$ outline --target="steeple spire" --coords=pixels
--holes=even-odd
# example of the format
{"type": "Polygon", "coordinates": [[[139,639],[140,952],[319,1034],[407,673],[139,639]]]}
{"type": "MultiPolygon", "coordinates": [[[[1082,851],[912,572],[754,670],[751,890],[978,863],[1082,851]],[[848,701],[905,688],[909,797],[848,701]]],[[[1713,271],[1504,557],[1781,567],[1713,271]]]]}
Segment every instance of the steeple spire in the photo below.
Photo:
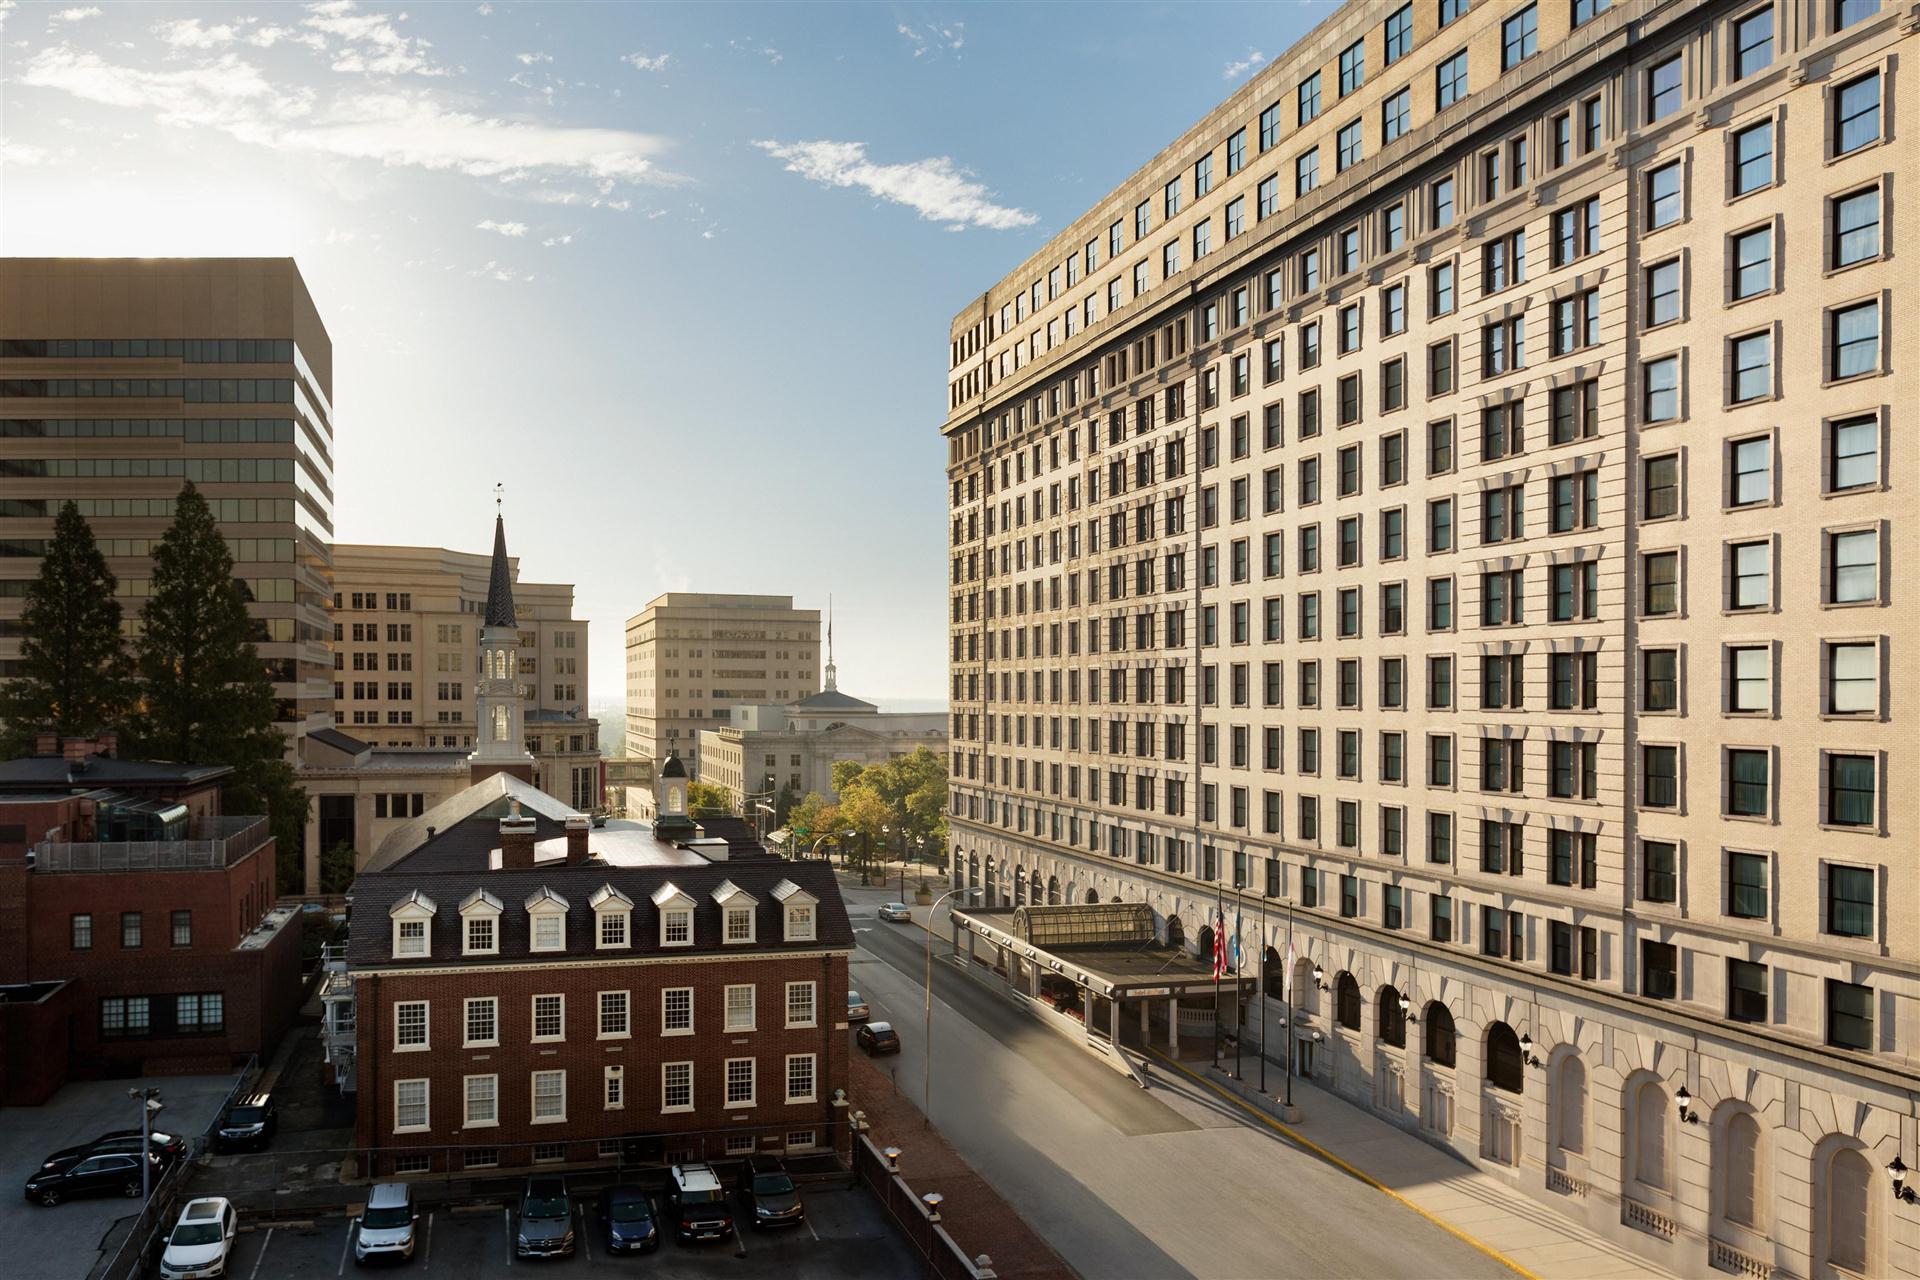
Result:
{"type": "Polygon", "coordinates": [[[483,624],[489,627],[517,627],[512,590],[512,581],[505,540],[503,515],[500,510],[503,486],[496,484],[496,525],[489,588],[483,624]]]}
{"type": "Polygon", "coordinates": [[[829,692],[837,690],[837,670],[833,655],[833,607],[831,593],[829,599],[829,613],[827,629],[827,657],[825,666],[824,689],[829,692]]]}

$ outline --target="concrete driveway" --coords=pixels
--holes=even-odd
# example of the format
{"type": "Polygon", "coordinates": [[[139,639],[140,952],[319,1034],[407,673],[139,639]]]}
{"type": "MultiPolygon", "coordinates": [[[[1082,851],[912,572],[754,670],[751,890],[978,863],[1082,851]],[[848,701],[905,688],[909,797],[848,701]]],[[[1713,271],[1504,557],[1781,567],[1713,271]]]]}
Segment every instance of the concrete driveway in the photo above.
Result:
{"type": "Polygon", "coordinates": [[[238,1075],[215,1076],[177,1076],[68,1083],[44,1106],[0,1108],[0,1241],[9,1242],[0,1270],[20,1280],[84,1280],[113,1224],[136,1213],[139,1204],[116,1196],[70,1200],[50,1209],[27,1201],[21,1189],[51,1151],[84,1143],[108,1131],[135,1127],[139,1113],[126,1095],[128,1088],[157,1087],[166,1106],[154,1122],[157,1129],[190,1137],[204,1133],[238,1075]]]}

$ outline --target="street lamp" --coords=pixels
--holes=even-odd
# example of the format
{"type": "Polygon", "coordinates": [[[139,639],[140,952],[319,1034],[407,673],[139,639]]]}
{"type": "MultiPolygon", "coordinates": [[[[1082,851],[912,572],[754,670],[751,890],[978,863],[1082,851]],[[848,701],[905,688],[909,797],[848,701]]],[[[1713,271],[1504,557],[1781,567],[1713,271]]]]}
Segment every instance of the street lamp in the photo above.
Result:
{"type": "Polygon", "coordinates": [[[931,1065],[933,1057],[932,1030],[933,990],[933,934],[934,916],[940,904],[956,894],[964,894],[970,901],[980,893],[980,888],[954,888],[942,895],[930,906],[926,924],[926,1005],[924,1047],[923,1110],[923,1127],[930,1127],[931,1109],[931,1065]]]}
{"type": "MultiPolygon", "coordinates": [[[[1533,1054],[1533,1042],[1529,1034],[1523,1033],[1519,1040],[1518,1046],[1526,1065],[1537,1068],[1543,1065],[1542,1061],[1533,1054]]],[[[1681,1101],[1680,1108],[1685,1120],[1686,1102],[1681,1101]]],[[[1685,1089],[1680,1092],[1685,1096],[1685,1089]]]]}
{"type": "Polygon", "coordinates": [[[1909,1171],[1898,1154],[1885,1167],[1890,1179],[1894,1197],[1898,1202],[1913,1203],[1920,1199],[1913,1188],[1905,1186],[1906,1175],[1909,1171]]]}
{"type": "Polygon", "coordinates": [[[150,1199],[151,1191],[150,1171],[151,1161],[150,1142],[152,1117],[165,1107],[157,1088],[131,1088],[127,1090],[127,1097],[139,1104],[143,1138],[141,1155],[142,1189],[143,1204],[150,1199]]]}
{"type": "Polygon", "coordinates": [[[1692,1109],[1692,1097],[1688,1089],[1684,1085],[1674,1094],[1674,1100],[1679,1118],[1683,1123],[1699,1123],[1699,1117],[1692,1109]]]}
{"type": "Polygon", "coordinates": [[[1331,990],[1324,982],[1325,971],[1322,965],[1315,963],[1312,970],[1312,978],[1317,988],[1323,992],[1331,990]]]}

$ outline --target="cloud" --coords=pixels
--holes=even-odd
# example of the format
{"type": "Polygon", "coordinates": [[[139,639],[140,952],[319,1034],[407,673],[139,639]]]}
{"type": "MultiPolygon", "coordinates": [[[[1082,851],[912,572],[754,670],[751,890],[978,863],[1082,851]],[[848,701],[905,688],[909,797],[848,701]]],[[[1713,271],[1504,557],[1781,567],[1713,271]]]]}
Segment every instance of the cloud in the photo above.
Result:
{"type": "Polygon", "coordinates": [[[746,53],[756,53],[768,59],[771,65],[778,65],[784,60],[784,56],[778,49],[768,46],[756,47],[750,36],[745,41],[737,40],[729,40],[727,46],[730,51],[746,53]]]}
{"type": "Polygon", "coordinates": [[[666,147],[658,137],[620,129],[558,126],[479,115],[453,108],[425,91],[368,89],[337,94],[318,110],[313,90],[276,83],[231,51],[183,70],[149,71],[111,64],[96,54],[61,45],[41,50],[28,62],[20,79],[28,85],[57,89],[104,105],[148,111],[170,124],[213,127],[249,143],[281,149],[515,181],[542,174],[601,182],[674,180],[655,171],[654,157],[666,147]]]}
{"type": "Polygon", "coordinates": [[[1259,51],[1250,49],[1246,57],[1236,60],[1225,65],[1222,72],[1223,80],[1237,80],[1251,70],[1264,64],[1266,60],[1265,55],[1259,51]]]}
{"type": "Polygon", "coordinates": [[[45,161],[47,153],[44,149],[24,143],[14,142],[0,136],[0,164],[21,166],[36,165],[45,161]]]}
{"type": "Polygon", "coordinates": [[[7,16],[16,6],[16,0],[0,0],[0,31],[4,31],[7,16]]]}
{"type": "Polygon", "coordinates": [[[508,221],[504,222],[487,219],[476,223],[476,229],[493,232],[512,238],[524,237],[529,229],[527,224],[516,221],[508,221]]]}
{"type": "Polygon", "coordinates": [[[540,63],[549,63],[553,61],[552,55],[542,52],[533,52],[529,53],[519,53],[514,56],[522,65],[531,66],[540,63]]]}
{"type": "Polygon", "coordinates": [[[930,53],[957,52],[964,46],[964,23],[957,22],[952,24],[925,23],[916,28],[903,23],[896,24],[896,32],[912,46],[912,53],[915,58],[921,58],[930,53]]]}
{"type": "Polygon", "coordinates": [[[785,163],[786,169],[814,182],[833,187],[857,187],[887,201],[906,205],[930,221],[1000,230],[1029,226],[1038,220],[1034,214],[1018,208],[996,204],[983,184],[972,180],[950,157],[933,157],[905,164],[880,165],[868,160],[864,143],[820,140],[794,143],[760,140],[753,145],[785,163]]]}
{"type": "Polygon", "coordinates": [[[50,23],[76,23],[102,16],[102,10],[97,6],[76,7],[62,9],[48,16],[50,23]]]}
{"type": "MultiPolygon", "coordinates": [[[[425,52],[429,43],[402,35],[387,15],[361,12],[355,0],[324,0],[307,6],[308,16],[302,19],[302,26],[343,42],[334,57],[333,69],[340,72],[391,75],[415,74],[433,77],[450,74],[450,70],[433,62],[425,52]]],[[[404,22],[404,12],[397,17],[404,22]]]]}
{"type": "Polygon", "coordinates": [[[510,266],[504,266],[493,260],[490,260],[481,267],[469,270],[467,274],[474,277],[485,278],[501,282],[532,282],[536,277],[532,274],[522,272],[518,269],[510,266]]]}
{"type": "Polygon", "coordinates": [[[165,43],[176,49],[211,49],[231,44],[240,38],[234,27],[226,24],[205,27],[197,17],[159,22],[153,28],[153,33],[165,43]]]}
{"type": "Polygon", "coordinates": [[[490,16],[493,12],[493,6],[489,3],[483,3],[477,6],[476,11],[481,17],[490,16]]]}
{"type": "Polygon", "coordinates": [[[622,60],[640,71],[655,72],[664,70],[672,56],[668,52],[650,57],[638,51],[625,56],[622,60]]]}
{"type": "Polygon", "coordinates": [[[573,238],[571,234],[564,234],[548,238],[542,241],[543,247],[565,246],[571,243],[573,238]]]}

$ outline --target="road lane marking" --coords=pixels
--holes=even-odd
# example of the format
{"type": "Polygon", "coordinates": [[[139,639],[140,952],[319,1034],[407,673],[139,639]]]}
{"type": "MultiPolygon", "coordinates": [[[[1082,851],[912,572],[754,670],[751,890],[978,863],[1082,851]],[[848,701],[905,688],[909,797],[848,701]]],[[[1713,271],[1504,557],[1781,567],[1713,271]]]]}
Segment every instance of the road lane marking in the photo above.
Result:
{"type": "Polygon", "coordinates": [[[589,1265],[591,1265],[593,1260],[587,1228],[587,1218],[584,1203],[578,1207],[580,1223],[578,1237],[579,1243],[589,1265]]]}
{"type": "Polygon", "coordinates": [[[430,1253],[434,1219],[434,1214],[431,1210],[427,1219],[427,1228],[422,1250],[422,1268],[423,1272],[430,1269],[430,1253]]]}
{"type": "Polygon", "coordinates": [[[352,1244],[356,1224],[353,1218],[349,1218],[345,1237],[339,1263],[336,1270],[336,1276],[343,1275],[345,1263],[352,1244]]]}
{"type": "Polygon", "coordinates": [[[810,1217],[803,1216],[803,1221],[810,1233],[818,1244],[819,1238],[817,1232],[814,1228],[810,1217]]]}
{"type": "Polygon", "coordinates": [[[275,1229],[270,1227],[263,1241],[261,1252],[249,1274],[249,1280],[253,1280],[258,1275],[261,1263],[266,1255],[267,1250],[270,1244],[275,1229]]]}
{"type": "Polygon", "coordinates": [[[1235,1106],[1323,1160],[1410,1209],[1430,1222],[1528,1280],[1542,1280],[1538,1275],[1498,1250],[1447,1222],[1395,1190],[1357,1168],[1230,1092],[1207,1080],[1155,1049],[1149,1049],[1153,1056],[1163,1064],[1235,1106]]]}

